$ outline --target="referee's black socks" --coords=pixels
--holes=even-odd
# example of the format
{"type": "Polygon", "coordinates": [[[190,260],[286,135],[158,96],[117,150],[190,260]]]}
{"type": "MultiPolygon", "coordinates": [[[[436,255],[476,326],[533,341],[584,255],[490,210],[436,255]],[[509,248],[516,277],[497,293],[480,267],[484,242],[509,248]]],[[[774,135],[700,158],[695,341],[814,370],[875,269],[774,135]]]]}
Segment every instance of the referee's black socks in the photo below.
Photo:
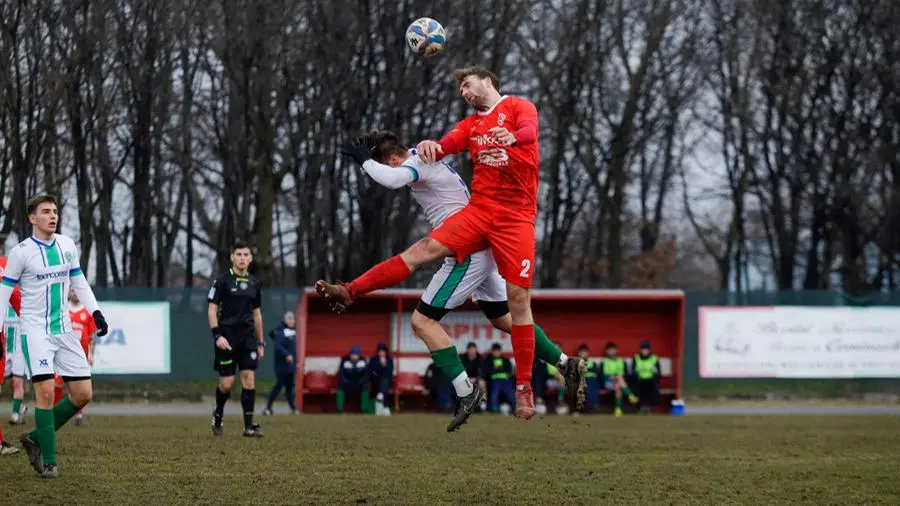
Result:
{"type": "Polygon", "coordinates": [[[217,385],[216,392],[216,402],[215,415],[220,421],[222,417],[225,405],[230,396],[230,392],[222,392],[217,385]]]}
{"type": "Polygon", "coordinates": [[[253,424],[253,419],[255,407],[255,389],[242,389],[242,394],[241,401],[243,410],[244,424],[245,429],[249,429],[253,424]]]}

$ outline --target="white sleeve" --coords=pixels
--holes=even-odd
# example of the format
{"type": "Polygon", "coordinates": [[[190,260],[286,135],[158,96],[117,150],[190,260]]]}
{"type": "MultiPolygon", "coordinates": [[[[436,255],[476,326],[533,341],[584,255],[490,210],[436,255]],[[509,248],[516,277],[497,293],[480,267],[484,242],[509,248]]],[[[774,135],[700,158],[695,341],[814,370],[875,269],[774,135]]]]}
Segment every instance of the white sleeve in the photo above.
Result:
{"type": "Polygon", "coordinates": [[[393,189],[398,189],[419,180],[419,172],[410,165],[406,164],[396,168],[385,165],[372,160],[367,160],[362,166],[364,171],[377,182],[386,187],[393,189]]]}
{"type": "Polygon", "coordinates": [[[72,287],[80,301],[87,310],[91,314],[100,309],[98,303],[94,294],[82,271],[79,258],[80,254],[76,245],[75,247],[74,256],[69,274],[72,287]]]}
{"type": "Polygon", "coordinates": [[[3,273],[2,282],[0,282],[0,311],[0,329],[4,329],[5,319],[8,313],[10,298],[15,287],[18,282],[23,270],[23,263],[20,255],[17,253],[19,248],[15,247],[10,253],[7,259],[7,265],[3,273]]]}

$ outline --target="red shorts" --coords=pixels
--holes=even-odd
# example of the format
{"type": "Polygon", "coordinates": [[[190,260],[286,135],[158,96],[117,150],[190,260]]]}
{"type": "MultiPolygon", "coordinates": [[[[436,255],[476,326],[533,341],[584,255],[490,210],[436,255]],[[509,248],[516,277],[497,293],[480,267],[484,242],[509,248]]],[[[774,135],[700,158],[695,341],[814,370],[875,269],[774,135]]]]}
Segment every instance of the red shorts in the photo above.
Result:
{"type": "Polygon", "coordinates": [[[490,248],[501,275],[507,282],[526,288],[531,288],[533,279],[533,269],[535,254],[535,225],[532,217],[511,213],[508,209],[492,204],[474,204],[470,202],[464,209],[449,217],[436,229],[431,232],[430,237],[453,251],[459,262],[474,253],[490,248]]]}

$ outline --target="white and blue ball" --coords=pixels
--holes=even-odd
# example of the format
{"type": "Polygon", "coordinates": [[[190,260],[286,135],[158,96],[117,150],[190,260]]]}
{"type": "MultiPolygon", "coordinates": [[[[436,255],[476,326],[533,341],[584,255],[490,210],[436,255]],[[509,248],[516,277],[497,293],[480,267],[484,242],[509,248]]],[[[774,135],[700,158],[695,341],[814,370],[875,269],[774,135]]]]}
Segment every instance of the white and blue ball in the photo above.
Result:
{"type": "Polygon", "coordinates": [[[411,51],[418,55],[426,57],[434,56],[443,50],[446,40],[446,36],[444,28],[439,22],[431,18],[426,17],[422,17],[410,24],[406,31],[406,38],[407,44],[411,51]]]}

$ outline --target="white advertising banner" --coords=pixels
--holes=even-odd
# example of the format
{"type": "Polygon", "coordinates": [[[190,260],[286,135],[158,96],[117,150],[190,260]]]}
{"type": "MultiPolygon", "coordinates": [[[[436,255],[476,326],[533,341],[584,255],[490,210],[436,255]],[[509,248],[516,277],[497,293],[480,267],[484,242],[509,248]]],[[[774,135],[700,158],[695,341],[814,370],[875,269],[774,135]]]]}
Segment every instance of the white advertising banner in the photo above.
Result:
{"type": "Polygon", "coordinates": [[[871,378],[900,377],[900,308],[880,307],[806,307],[779,306],[775,307],[699,307],[699,374],[705,378],[871,378]]]}
{"type": "Polygon", "coordinates": [[[115,302],[99,301],[101,309],[109,325],[109,333],[103,337],[97,335],[95,349],[95,360],[92,371],[95,375],[112,374],[167,374],[171,372],[170,355],[170,308],[168,302],[115,302]]]}
{"type": "MultiPolygon", "coordinates": [[[[493,327],[481,311],[452,311],[442,318],[441,324],[454,342],[457,349],[462,353],[469,342],[474,342],[482,353],[487,352],[494,343],[501,343],[504,352],[512,352],[511,340],[509,335],[493,327]]],[[[411,313],[403,313],[400,318],[400,328],[397,327],[397,314],[392,315],[392,328],[391,332],[393,349],[403,353],[429,353],[428,349],[420,339],[413,334],[411,324],[411,313]]]]}

